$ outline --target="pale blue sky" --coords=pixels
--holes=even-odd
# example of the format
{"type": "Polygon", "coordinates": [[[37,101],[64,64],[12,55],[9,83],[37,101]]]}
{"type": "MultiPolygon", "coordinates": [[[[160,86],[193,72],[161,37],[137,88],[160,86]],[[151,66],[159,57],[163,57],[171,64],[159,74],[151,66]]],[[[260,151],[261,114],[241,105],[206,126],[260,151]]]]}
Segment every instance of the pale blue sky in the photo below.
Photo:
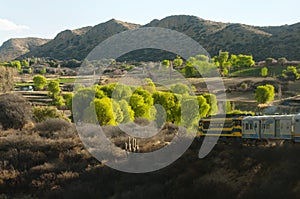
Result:
{"type": "Polygon", "coordinates": [[[4,0],[0,0],[1,9],[0,16],[0,45],[9,38],[18,37],[25,37],[32,36],[46,38],[52,38],[59,32],[66,29],[74,29],[89,25],[95,25],[106,21],[112,18],[133,23],[145,24],[154,19],[161,19],[170,15],[177,15],[181,14],[194,15],[209,20],[225,22],[237,22],[252,25],[263,25],[261,26],[291,24],[300,22],[300,11],[299,13],[300,4],[299,0],[254,0],[250,1],[240,0],[209,0],[205,1],[199,0],[150,0],[146,1],[140,0],[87,0],[83,1],[69,0],[4,0]]]}

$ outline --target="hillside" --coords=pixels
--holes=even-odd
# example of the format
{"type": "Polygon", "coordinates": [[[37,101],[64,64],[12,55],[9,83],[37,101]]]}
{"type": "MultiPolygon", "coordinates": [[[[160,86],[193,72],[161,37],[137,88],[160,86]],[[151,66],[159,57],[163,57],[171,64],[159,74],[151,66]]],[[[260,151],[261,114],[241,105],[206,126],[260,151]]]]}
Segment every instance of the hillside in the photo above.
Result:
{"type": "Polygon", "coordinates": [[[87,27],[75,30],[66,30],[60,33],[52,40],[46,44],[24,55],[24,56],[29,57],[33,56],[38,57],[49,57],[62,60],[71,59],[75,59],[80,60],[84,59],[91,50],[101,42],[107,38],[115,34],[131,29],[139,27],[139,25],[127,23],[113,19],[111,20],[97,25],[93,27],[87,27]]]}
{"type": "MultiPolygon", "coordinates": [[[[243,53],[244,54],[252,54],[257,61],[263,60],[268,57],[275,57],[273,58],[285,57],[291,60],[300,60],[300,28],[300,23],[289,25],[269,27],[261,27],[242,24],[230,23],[224,23],[205,20],[195,16],[178,15],[176,16],[170,16],[160,20],[156,19],[143,26],[139,25],[120,21],[113,19],[97,25],[93,27],[86,27],[75,30],[66,30],[59,33],[54,39],[47,43],[36,48],[27,50],[21,57],[48,57],[56,59],[76,59],[81,60],[85,58],[90,51],[102,41],[113,35],[124,31],[142,27],[160,27],[172,29],[184,33],[200,43],[211,55],[217,54],[219,50],[228,51],[235,54],[243,53]]],[[[142,50],[133,52],[123,57],[123,60],[151,60],[155,61],[171,56],[160,51],[156,52],[152,50],[142,50]]],[[[7,51],[5,50],[0,53],[6,55],[7,51]]],[[[10,52],[17,54],[17,49],[15,53],[13,49],[10,52]]],[[[9,49],[3,47],[5,44],[0,48],[9,49]]],[[[22,52],[18,51],[20,56],[22,52]]],[[[2,56],[0,59],[6,56],[2,56]]]]}
{"type": "Polygon", "coordinates": [[[3,43],[3,44],[0,48],[0,61],[9,61],[14,59],[20,56],[33,50],[38,46],[40,46],[48,42],[49,41],[48,39],[32,38],[13,38],[15,39],[11,39],[3,43]]]}

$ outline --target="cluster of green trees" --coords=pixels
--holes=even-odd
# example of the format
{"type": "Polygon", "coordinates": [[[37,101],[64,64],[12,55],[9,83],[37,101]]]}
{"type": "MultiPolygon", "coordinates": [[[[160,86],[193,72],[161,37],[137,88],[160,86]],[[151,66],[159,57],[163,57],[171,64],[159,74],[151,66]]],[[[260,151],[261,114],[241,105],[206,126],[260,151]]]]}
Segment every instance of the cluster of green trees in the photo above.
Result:
{"type": "Polygon", "coordinates": [[[222,74],[222,75],[227,76],[229,73],[229,69],[232,67],[238,68],[245,67],[250,67],[255,65],[255,62],[252,55],[248,55],[238,54],[240,55],[231,54],[229,57],[229,52],[225,51],[219,51],[219,55],[213,57],[212,59],[216,66],[219,67],[222,74]]]}
{"type": "Polygon", "coordinates": [[[65,100],[61,94],[61,90],[60,85],[58,80],[53,80],[47,81],[47,80],[44,76],[40,75],[36,75],[33,77],[33,81],[35,89],[36,90],[42,90],[47,86],[48,93],[49,95],[53,100],[53,105],[59,106],[63,106],[66,104],[65,101],[69,101],[71,100],[67,99],[71,97],[68,95],[66,95],[65,100]]]}
{"type": "Polygon", "coordinates": [[[300,78],[300,73],[298,73],[297,67],[293,66],[287,66],[287,68],[282,71],[281,78],[287,80],[296,80],[300,78]]]}
{"type": "Polygon", "coordinates": [[[147,79],[148,84],[146,86],[136,87],[119,84],[97,85],[90,87],[78,87],[76,93],[73,97],[73,104],[74,102],[72,113],[77,119],[88,122],[93,122],[93,110],[95,110],[98,122],[102,125],[115,125],[132,121],[136,118],[146,118],[150,120],[156,120],[160,126],[163,122],[171,122],[177,124],[183,124],[187,127],[191,127],[192,125],[196,125],[200,117],[216,114],[218,111],[216,96],[212,94],[207,94],[199,96],[190,96],[188,93],[188,87],[182,84],[178,84],[171,86],[172,90],[163,92],[157,91],[153,82],[147,79]]]}

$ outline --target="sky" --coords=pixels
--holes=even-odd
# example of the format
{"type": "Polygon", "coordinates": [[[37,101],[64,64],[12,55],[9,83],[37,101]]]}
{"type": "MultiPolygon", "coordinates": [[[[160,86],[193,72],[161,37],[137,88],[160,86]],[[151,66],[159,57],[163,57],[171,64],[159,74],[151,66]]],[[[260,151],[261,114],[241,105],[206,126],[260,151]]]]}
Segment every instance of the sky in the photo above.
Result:
{"type": "Polygon", "coordinates": [[[300,4],[300,0],[247,0],[209,0],[205,1],[199,0],[150,0],[146,1],[140,0],[86,0],[82,1],[70,0],[26,0],[22,1],[18,0],[0,0],[0,5],[1,9],[0,16],[0,46],[5,41],[11,38],[33,37],[48,38],[54,38],[56,34],[66,29],[74,29],[86,26],[93,26],[107,21],[113,18],[123,21],[145,25],[154,19],[161,19],[167,16],[184,14],[197,16],[204,19],[221,22],[243,23],[244,24],[262,26],[273,26],[289,24],[300,22],[300,15],[299,10],[300,4]]]}

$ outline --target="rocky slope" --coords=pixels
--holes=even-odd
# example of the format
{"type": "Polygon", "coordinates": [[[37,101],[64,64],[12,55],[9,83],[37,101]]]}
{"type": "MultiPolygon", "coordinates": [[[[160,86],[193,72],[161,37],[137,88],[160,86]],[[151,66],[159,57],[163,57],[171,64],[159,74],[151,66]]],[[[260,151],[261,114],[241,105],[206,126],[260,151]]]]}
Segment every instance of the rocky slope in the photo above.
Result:
{"type": "Polygon", "coordinates": [[[49,41],[48,39],[32,38],[13,38],[15,39],[11,39],[3,43],[3,44],[0,48],[0,61],[9,61],[14,59],[20,56],[33,50],[37,47],[42,45],[48,42],[49,41]]]}

